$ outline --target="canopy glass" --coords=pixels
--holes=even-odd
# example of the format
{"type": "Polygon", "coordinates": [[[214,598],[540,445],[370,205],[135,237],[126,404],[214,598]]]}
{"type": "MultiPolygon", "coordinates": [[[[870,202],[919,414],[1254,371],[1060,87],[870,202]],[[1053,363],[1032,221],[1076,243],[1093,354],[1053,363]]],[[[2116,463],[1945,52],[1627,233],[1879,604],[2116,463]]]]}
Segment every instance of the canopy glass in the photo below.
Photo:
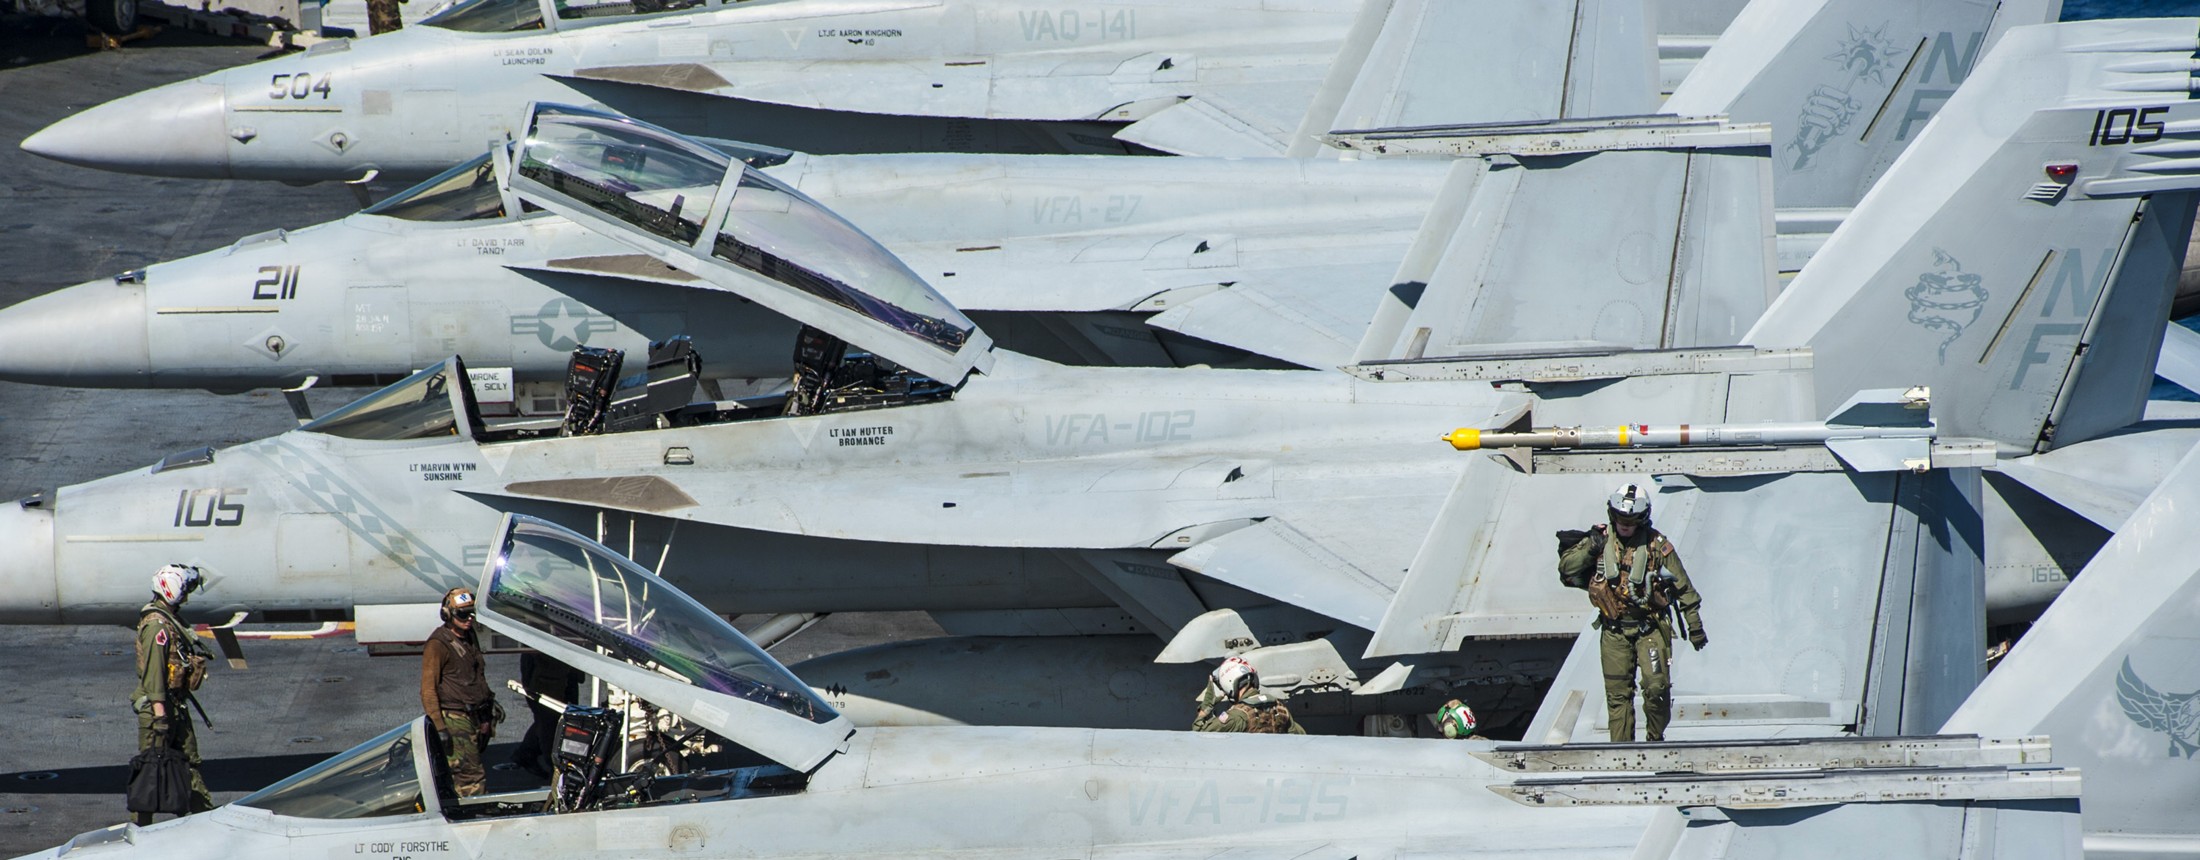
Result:
{"type": "Polygon", "coordinates": [[[278,815],[318,819],[352,819],[413,814],[424,811],[422,783],[414,753],[414,730],[422,721],[417,718],[235,802],[242,806],[265,810],[278,815]]]}
{"type": "Polygon", "coordinates": [[[486,606],[491,612],[550,635],[696,687],[765,706],[820,724],[834,720],[838,713],[774,659],[721,618],[633,562],[545,523],[516,519],[497,550],[487,588],[486,606]]]}
{"type": "Polygon", "coordinates": [[[502,218],[506,214],[504,201],[498,187],[490,152],[480,156],[363,210],[362,213],[415,221],[452,222],[502,218]]]}
{"type": "Polygon", "coordinates": [[[404,440],[456,435],[457,425],[450,387],[454,374],[448,358],[300,427],[302,431],[363,440],[404,440]]]}

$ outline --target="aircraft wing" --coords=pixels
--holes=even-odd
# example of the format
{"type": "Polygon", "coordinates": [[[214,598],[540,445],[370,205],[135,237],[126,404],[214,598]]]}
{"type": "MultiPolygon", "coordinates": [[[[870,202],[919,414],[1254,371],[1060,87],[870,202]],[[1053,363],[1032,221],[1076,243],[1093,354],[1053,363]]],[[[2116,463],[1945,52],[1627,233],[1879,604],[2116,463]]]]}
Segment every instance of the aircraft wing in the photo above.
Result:
{"type": "Polygon", "coordinates": [[[1336,136],[1353,147],[1381,152],[1485,151],[1489,157],[1457,160],[1355,353],[1358,362],[1457,355],[1496,345],[1651,349],[1735,344],[1768,304],[1775,283],[1769,179],[1762,127],[1694,126],[1691,121],[1583,120],[1536,126],[1536,132],[1468,129],[1336,136]]]}
{"type": "Polygon", "coordinates": [[[1027,313],[1121,311],[1146,314],[1145,325],[1312,368],[1330,368],[1346,364],[1367,320],[1380,284],[1396,269],[1412,232],[1372,227],[1357,235],[1221,236],[1209,232],[1143,236],[1119,235],[1010,240],[974,249],[960,244],[898,248],[897,252],[919,272],[955,273],[935,280],[955,304],[972,311],[1014,311],[1027,313]]]}
{"type": "Polygon", "coordinates": [[[1644,114],[1654,109],[1657,56],[1642,0],[1574,0],[1552,3],[1521,3],[1498,0],[1368,0],[1315,92],[1285,92],[1273,87],[1232,87],[1207,90],[1138,120],[1115,136],[1155,149],[1185,155],[1310,157],[1320,151],[1320,135],[1333,129],[1530,121],[1563,117],[1644,114]],[[1469,52],[1460,49],[1463,34],[1503,33],[1503,40],[1485,40],[1469,52]]]}
{"type": "Polygon", "coordinates": [[[1294,125],[1329,65],[1336,43],[1313,38],[1265,43],[1217,32],[1212,44],[1179,51],[1140,40],[1117,47],[934,59],[765,61],[709,60],[594,66],[574,70],[572,78],[661,88],[803,108],[860,113],[1041,121],[1130,120],[1158,106],[1205,93],[1255,114],[1284,113],[1294,125]]]}
{"type": "Polygon", "coordinates": [[[1397,591],[1397,569],[1373,566],[1398,561],[1396,552],[1384,553],[1380,545],[1356,545],[1351,536],[1413,527],[1433,511],[1423,504],[1369,509],[1335,509],[1301,529],[1279,516],[1205,541],[1170,558],[1171,564],[1367,629],[1373,629],[1397,591]],[[1358,557],[1358,564],[1340,552],[1358,557]]]}
{"type": "MultiPolygon", "coordinates": [[[[1405,573],[1415,545],[1393,539],[1394,533],[1426,533],[1466,462],[1432,445],[1416,445],[1411,457],[1394,445],[1277,460],[1219,456],[1093,458],[972,468],[968,463],[837,470],[830,480],[816,480],[815,469],[760,469],[718,474],[582,470],[546,478],[521,478],[470,494],[496,507],[498,498],[529,502],[547,501],[661,516],[711,526],[846,540],[929,545],[1107,550],[1180,549],[1172,564],[1360,627],[1372,627],[1405,573]]],[[[812,445],[836,444],[827,433],[812,445]]],[[[1119,600],[1143,602],[1128,591],[1119,600]]]]}
{"type": "MultiPolygon", "coordinates": [[[[1464,464],[1422,444],[1417,458],[1392,445],[1275,460],[1258,457],[1129,455],[991,465],[898,463],[880,468],[838,468],[830,480],[814,480],[814,469],[749,469],[737,472],[561,468],[555,478],[519,477],[476,495],[565,502],[743,529],[835,539],[992,547],[1145,548],[1184,528],[1219,521],[1280,516],[1313,523],[1331,506],[1424,501],[1431,516],[1464,464]]],[[[1388,541],[1365,538],[1339,544],[1336,550],[1374,567],[1388,541]]],[[[590,459],[604,463],[635,462],[605,447],[590,459]]],[[[808,444],[819,447],[837,444],[835,435],[822,432],[808,444]]],[[[661,453],[661,442],[640,439],[643,447],[661,453]]],[[[1387,566],[1402,572],[1402,557],[1387,566]]]]}
{"type": "Polygon", "coordinates": [[[2200,439],[2200,428],[2193,419],[2162,420],[2151,418],[2128,433],[2089,440],[2048,452],[1999,461],[1994,470],[2109,531],[2118,530],[2171,469],[2200,439]]]}

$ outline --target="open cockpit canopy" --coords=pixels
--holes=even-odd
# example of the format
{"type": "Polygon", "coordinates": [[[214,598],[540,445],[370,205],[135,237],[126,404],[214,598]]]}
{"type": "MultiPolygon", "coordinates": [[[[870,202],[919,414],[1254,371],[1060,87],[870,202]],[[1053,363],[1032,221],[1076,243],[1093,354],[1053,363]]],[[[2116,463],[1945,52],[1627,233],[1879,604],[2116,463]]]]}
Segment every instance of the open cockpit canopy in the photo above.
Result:
{"type": "Polygon", "coordinates": [[[990,363],[990,339],[887,249],[853,225],[795,189],[702,142],[626,117],[558,105],[534,105],[526,138],[514,144],[512,189],[522,198],[626,243],[706,281],[931,378],[954,384],[990,363]]]}
{"type": "Polygon", "coordinates": [[[806,772],[839,748],[851,731],[850,723],[792,673],[720,617],[647,570],[595,542],[543,520],[507,514],[482,578],[480,616],[484,625],[560,661],[668,709],[698,725],[788,767],[806,772]]]}

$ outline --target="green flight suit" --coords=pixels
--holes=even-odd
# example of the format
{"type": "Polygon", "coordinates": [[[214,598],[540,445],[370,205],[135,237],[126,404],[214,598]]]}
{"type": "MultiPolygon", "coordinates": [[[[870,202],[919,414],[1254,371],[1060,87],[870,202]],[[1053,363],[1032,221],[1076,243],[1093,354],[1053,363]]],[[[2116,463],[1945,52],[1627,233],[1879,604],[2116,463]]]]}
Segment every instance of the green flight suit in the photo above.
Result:
{"type": "MultiPolygon", "coordinates": [[[[130,702],[137,717],[139,752],[164,742],[184,752],[190,763],[191,813],[211,810],[215,805],[199,771],[202,761],[192,721],[191,705],[192,691],[185,686],[170,683],[186,674],[179,667],[188,665],[194,655],[204,660],[208,655],[164,601],[156,600],[144,605],[136,631],[137,683],[130,702]],[[162,702],[167,730],[165,737],[154,729],[153,702],[162,702]]],[[[137,813],[135,821],[141,825],[152,823],[151,813],[137,813]]]]}
{"type": "Polygon", "coordinates": [[[1211,687],[1201,695],[1193,729],[1200,732],[1231,732],[1307,734],[1291,715],[1282,702],[1264,694],[1255,694],[1249,699],[1231,702],[1225,707],[1218,707],[1220,698],[1211,687]]]}
{"type": "Polygon", "coordinates": [[[1600,526],[1589,536],[1561,549],[1559,571],[1562,584],[1591,591],[1607,587],[1615,605],[1598,606],[1599,649],[1606,693],[1609,736],[1613,742],[1634,742],[1636,676],[1640,675],[1646,740],[1662,741],[1671,715],[1670,676],[1674,614],[1680,615],[1697,647],[1702,647],[1701,597],[1693,588],[1675,549],[1664,536],[1646,524],[1638,529],[1634,540],[1623,541],[1600,526]]]}

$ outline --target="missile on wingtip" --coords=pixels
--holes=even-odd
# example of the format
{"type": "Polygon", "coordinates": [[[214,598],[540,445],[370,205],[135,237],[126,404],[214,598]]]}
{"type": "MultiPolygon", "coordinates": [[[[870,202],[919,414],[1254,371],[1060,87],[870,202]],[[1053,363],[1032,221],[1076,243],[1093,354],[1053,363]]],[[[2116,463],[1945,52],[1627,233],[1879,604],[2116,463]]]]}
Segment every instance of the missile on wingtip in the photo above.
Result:
{"type": "Polygon", "coordinates": [[[1515,447],[1542,449],[1665,448],[1818,444],[1851,439],[1930,439],[1935,431],[1927,413],[1930,392],[1922,386],[1905,390],[1887,389],[1860,392],[1825,421],[1681,425],[1621,425],[1609,428],[1557,427],[1511,432],[1459,428],[1439,438],[1461,451],[1515,447]]]}

